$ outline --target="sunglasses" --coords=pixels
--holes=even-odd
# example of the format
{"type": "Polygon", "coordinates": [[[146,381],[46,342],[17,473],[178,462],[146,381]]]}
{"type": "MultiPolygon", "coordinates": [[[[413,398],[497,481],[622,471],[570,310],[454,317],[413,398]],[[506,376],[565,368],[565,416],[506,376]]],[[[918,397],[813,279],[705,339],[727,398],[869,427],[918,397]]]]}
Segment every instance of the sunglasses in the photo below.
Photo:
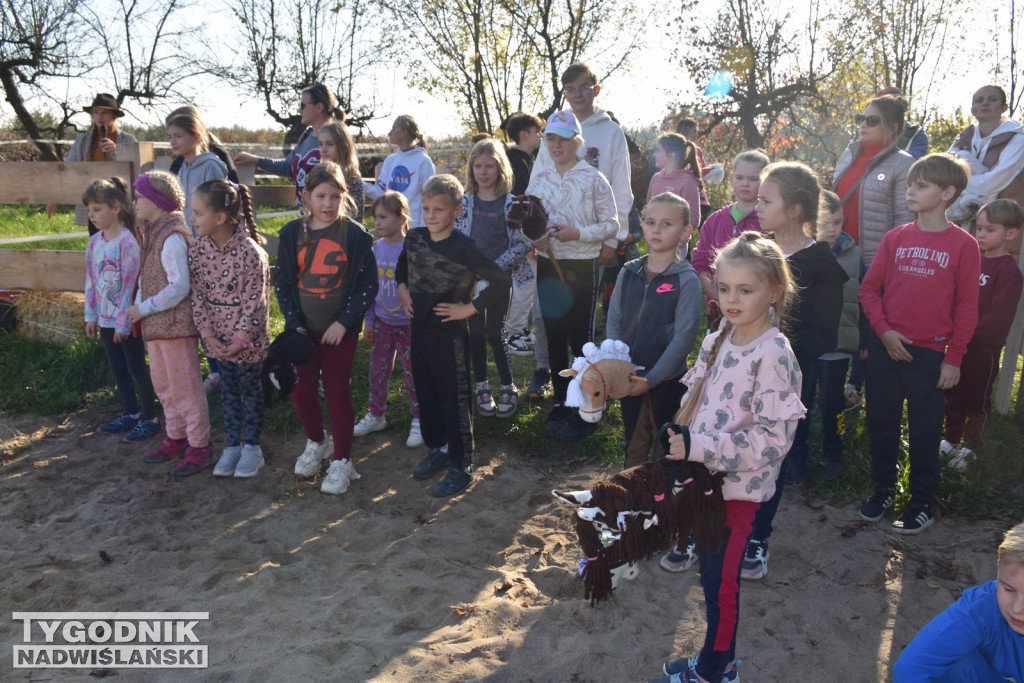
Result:
{"type": "Polygon", "coordinates": [[[877,115],[873,115],[865,116],[861,114],[854,115],[854,121],[857,126],[866,123],[870,127],[875,127],[881,124],[881,118],[877,115]]]}

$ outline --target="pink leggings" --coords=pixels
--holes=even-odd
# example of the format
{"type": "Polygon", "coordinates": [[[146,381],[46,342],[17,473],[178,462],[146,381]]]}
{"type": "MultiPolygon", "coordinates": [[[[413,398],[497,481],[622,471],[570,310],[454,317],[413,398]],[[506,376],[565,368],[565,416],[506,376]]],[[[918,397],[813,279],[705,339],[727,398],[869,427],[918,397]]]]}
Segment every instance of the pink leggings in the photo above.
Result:
{"type": "Polygon", "coordinates": [[[350,392],[350,377],[359,335],[347,334],[338,346],[324,345],[312,334],[313,350],[309,361],[297,368],[298,379],[292,394],[293,405],[307,438],[319,443],[324,440],[323,418],[318,396],[319,390],[319,380],[322,374],[329,421],[334,442],[334,460],[342,460],[350,457],[353,434],[354,414],[350,392]]]}
{"type": "Polygon", "coordinates": [[[413,419],[419,419],[419,409],[412,371],[410,342],[411,338],[411,329],[410,325],[398,326],[389,325],[378,319],[374,321],[374,336],[371,353],[369,375],[369,411],[377,417],[385,414],[390,381],[397,353],[403,372],[404,385],[409,398],[413,419]]]}
{"type": "Polygon", "coordinates": [[[150,365],[150,373],[155,391],[161,402],[165,417],[165,429],[168,438],[177,439],[187,438],[190,446],[196,448],[209,446],[210,428],[208,405],[201,374],[198,353],[198,341],[196,337],[152,340],[146,342],[150,365]]]}

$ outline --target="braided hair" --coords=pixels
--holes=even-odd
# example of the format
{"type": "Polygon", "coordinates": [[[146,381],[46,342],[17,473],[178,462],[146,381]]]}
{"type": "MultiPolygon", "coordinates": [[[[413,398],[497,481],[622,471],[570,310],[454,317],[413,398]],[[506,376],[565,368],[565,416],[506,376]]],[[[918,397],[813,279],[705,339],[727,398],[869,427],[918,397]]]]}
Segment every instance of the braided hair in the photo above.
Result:
{"type": "Polygon", "coordinates": [[[206,205],[215,212],[223,212],[236,227],[242,225],[247,230],[250,237],[259,245],[266,241],[257,231],[251,193],[248,187],[243,184],[237,184],[225,179],[215,179],[206,182],[197,187],[193,194],[201,196],[206,205]]]}

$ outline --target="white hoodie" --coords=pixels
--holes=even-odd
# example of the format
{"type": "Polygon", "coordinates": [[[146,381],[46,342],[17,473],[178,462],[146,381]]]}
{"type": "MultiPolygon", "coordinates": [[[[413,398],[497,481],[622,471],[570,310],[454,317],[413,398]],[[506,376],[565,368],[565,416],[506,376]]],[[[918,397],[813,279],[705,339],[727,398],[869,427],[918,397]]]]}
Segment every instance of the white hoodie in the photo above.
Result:
{"type": "MultiPolygon", "coordinates": [[[[617,209],[617,233],[605,242],[608,246],[617,247],[619,241],[625,240],[628,234],[628,215],[633,203],[630,160],[625,136],[620,126],[613,121],[604,110],[598,109],[593,114],[581,122],[584,143],[579,149],[578,156],[600,171],[612,188],[617,209]]],[[[540,170],[554,167],[546,146],[542,144],[531,175],[531,183],[540,170]]]]}
{"type": "Polygon", "coordinates": [[[427,180],[435,174],[435,168],[425,149],[421,147],[414,147],[406,151],[399,150],[388,156],[382,165],[380,175],[375,183],[364,182],[364,187],[367,198],[375,199],[388,190],[398,191],[408,199],[410,213],[410,227],[422,227],[422,189],[427,180]]]}
{"type": "Polygon", "coordinates": [[[969,214],[964,211],[970,205],[983,205],[997,198],[999,194],[1024,168],[1024,126],[1019,122],[1007,118],[989,135],[982,138],[979,126],[975,125],[970,150],[961,150],[954,145],[949,152],[967,161],[971,168],[971,175],[966,189],[947,212],[951,219],[959,219],[969,214]],[[989,170],[982,163],[993,137],[1004,133],[1014,133],[1014,136],[1003,149],[995,166],[989,170]]]}

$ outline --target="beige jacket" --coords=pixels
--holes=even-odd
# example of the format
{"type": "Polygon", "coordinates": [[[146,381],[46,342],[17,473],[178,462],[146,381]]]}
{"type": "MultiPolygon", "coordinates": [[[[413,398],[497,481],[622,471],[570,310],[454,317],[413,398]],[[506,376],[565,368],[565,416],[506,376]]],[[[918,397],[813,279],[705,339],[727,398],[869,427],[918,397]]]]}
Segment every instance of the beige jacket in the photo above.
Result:
{"type": "MultiPolygon", "coordinates": [[[[860,187],[859,198],[859,210],[858,243],[862,247],[865,264],[869,266],[885,234],[894,228],[914,221],[916,216],[908,207],[906,201],[907,173],[914,160],[913,156],[902,150],[894,143],[869,162],[865,179],[860,187]]],[[[855,139],[841,155],[835,169],[832,186],[833,191],[862,150],[861,143],[855,139]]]]}

